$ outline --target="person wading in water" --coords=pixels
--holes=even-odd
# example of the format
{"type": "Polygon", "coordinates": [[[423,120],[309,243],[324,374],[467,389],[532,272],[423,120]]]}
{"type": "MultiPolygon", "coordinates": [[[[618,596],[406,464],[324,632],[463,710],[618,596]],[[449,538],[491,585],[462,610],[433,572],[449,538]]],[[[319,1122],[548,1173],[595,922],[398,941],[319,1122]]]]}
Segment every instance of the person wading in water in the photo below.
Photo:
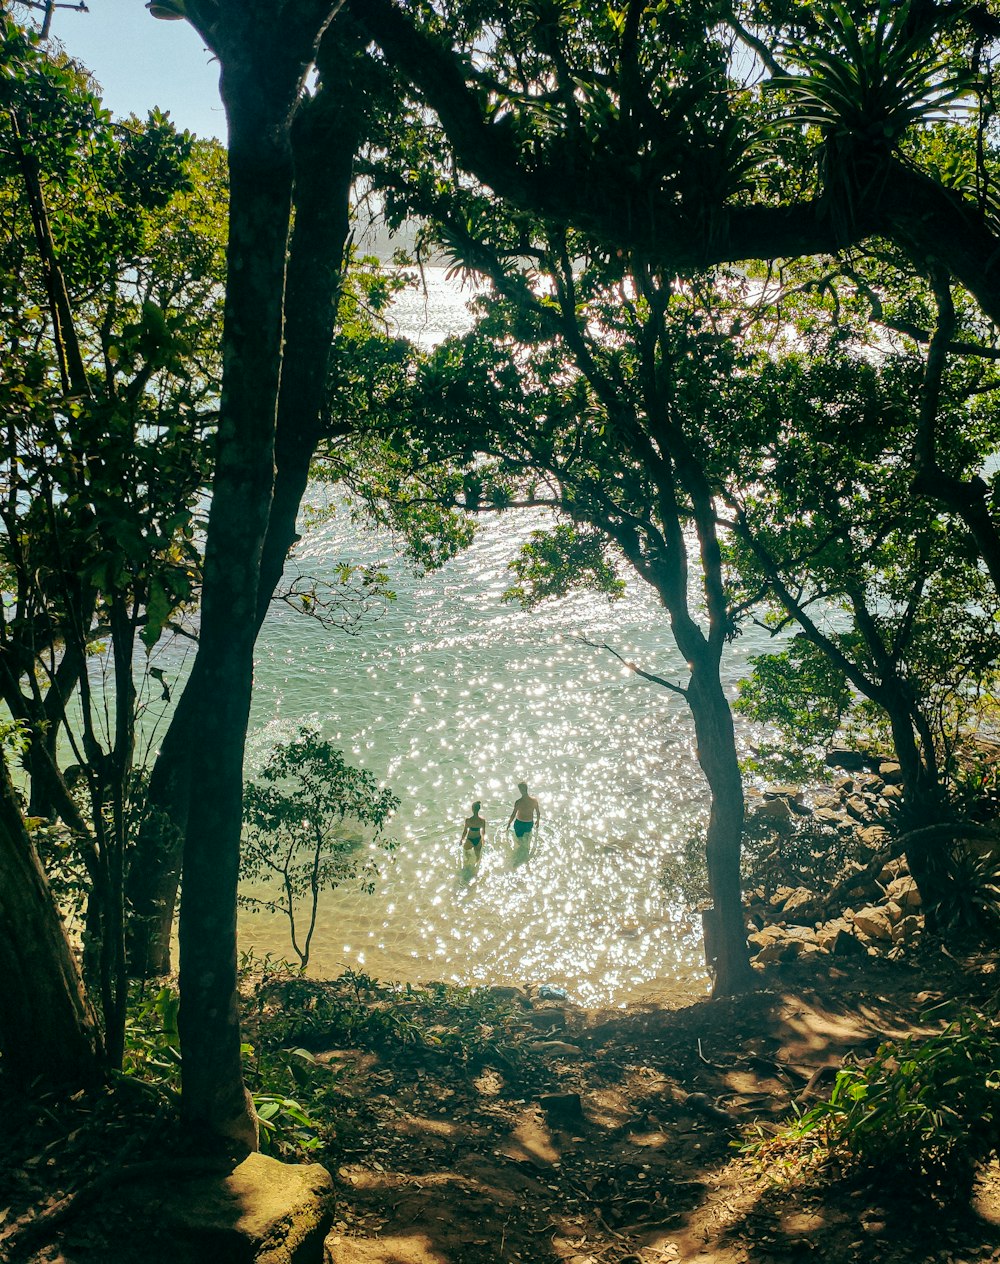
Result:
{"type": "Polygon", "coordinates": [[[538,801],[528,794],[528,788],[526,783],[517,783],[520,796],[515,803],[507,824],[507,830],[513,824],[515,836],[518,840],[523,840],[530,834],[534,825],[540,821],[540,811],[538,801]]]}
{"type": "Polygon", "coordinates": [[[465,820],[464,827],[460,841],[464,847],[463,857],[465,865],[478,864],[481,856],[486,822],[480,813],[481,807],[481,801],[475,801],[472,805],[472,815],[465,820]]]}

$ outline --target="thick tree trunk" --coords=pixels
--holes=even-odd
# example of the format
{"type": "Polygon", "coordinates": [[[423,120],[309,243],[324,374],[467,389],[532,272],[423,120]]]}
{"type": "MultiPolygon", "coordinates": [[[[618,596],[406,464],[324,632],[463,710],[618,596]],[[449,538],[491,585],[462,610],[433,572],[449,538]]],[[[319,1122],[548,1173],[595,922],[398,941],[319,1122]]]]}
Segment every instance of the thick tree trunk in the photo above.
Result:
{"type": "MultiPolygon", "coordinates": [[[[289,252],[285,308],[285,338],[275,444],[275,484],[262,555],[254,633],[259,632],[290,550],[297,539],[297,516],[320,434],[329,352],[334,330],[349,223],[351,183],[362,115],[360,102],[349,82],[334,84],[304,106],[293,130],[295,223],[289,252]]],[[[128,959],[131,976],[140,978],[169,973],[171,935],[190,796],[192,729],[200,723],[196,701],[202,690],[194,684],[182,693],[153,768],[147,793],[147,814],[129,865],[128,888],[131,915],[128,932],[128,959]]]]}
{"type": "Polygon", "coordinates": [[[0,764],[0,915],[0,971],[4,980],[0,992],[0,1049],[4,1074],[25,1085],[40,1079],[48,1085],[74,1089],[98,1083],[102,1074],[101,1046],[96,1021],[86,1000],[78,970],[48,885],[23,822],[5,765],[0,764]]]}
{"type": "Polygon", "coordinates": [[[288,130],[303,66],[290,75],[280,42],[269,65],[260,14],[248,12],[230,19],[237,30],[211,31],[222,40],[222,89],[229,125],[230,212],[223,350],[223,381],[212,498],[206,541],[200,639],[192,680],[198,689],[197,722],[191,729],[191,795],[184,846],[184,881],[180,919],[180,1031],[182,1047],[182,1110],[189,1126],[257,1148],[256,1120],[242,1078],[236,967],[236,902],[240,852],[243,755],[251,697],[261,552],[269,517],[274,475],[274,435],[280,375],[285,266],[293,177],[288,130]]]}
{"type": "Polygon", "coordinates": [[[910,714],[903,701],[890,696],[882,702],[889,716],[895,754],[900,765],[903,796],[903,829],[909,839],[905,852],[908,868],[921,894],[928,928],[933,929],[936,922],[936,908],[946,894],[949,879],[947,868],[942,862],[942,840],[924,828],[936,825],[945,817],[945,801],[934,769],[923,759],[915,736],[910,714]]]}

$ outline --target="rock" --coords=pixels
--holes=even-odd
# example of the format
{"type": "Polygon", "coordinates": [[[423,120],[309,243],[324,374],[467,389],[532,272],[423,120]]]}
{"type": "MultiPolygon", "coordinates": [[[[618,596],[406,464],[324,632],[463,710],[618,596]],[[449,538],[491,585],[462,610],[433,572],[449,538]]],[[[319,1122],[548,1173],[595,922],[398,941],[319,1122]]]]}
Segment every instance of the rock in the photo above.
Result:
{"type": "Polygon", "coordinates": [[[871,814],[871,810],[867,801],[859,793],[854,793],[847,797],[844,806],[848,814],[856,820],[861,821],[867,820],[871,814]]]}
{"type": "Polygon", "coordinates": [[[756,940],[760,944],[755,956],[755,962],[762,965],[797,960],[819,954],[821,950],[812,931],[805,927],[791,927],[784,929],[769,926],[764,932],[749,937],[751,944],[756,940]],[[768,934],[775,931],[779,933],[768,934]]]}
{"type": "Polygon", "coordinates": [[[818,807],[814,809],[813,818],[818,823],[838,827],[844,824],[844,819],[841,813],[829,807],[818,807]]]}
{"type": "Polygon", "coordinates": [[[873,797],[878,795],[882,789],[884,784],[877,776],[867,773],[855,775],[854,782],[854,786],[855,792],[861,793],[868,797],[873,797]]]}
{"type": "Polygon", "coordinates": [[[854,927],[874,941],[892,941],[892,924],[890,920],[882,909],[874,906],[869,906],[856,912],[853,919],[854,927]]]}
{"type": "Polygon", "coordinates": [[[529,1043],[527,1047],[532,1051],[547,1056],[556,1056],[566,1058],[577,1058],[583,1055],[579,1046],[556,1040],[548,1041],[537,1041],[529,1043]]]}
{"type": "Polygon", "coordinates": [[[912,943],[920,934],[922,930],[922,917],[911,913],[893,927],[893,945],[912,943]]]}
{"type": "Polygon", "coordinates": [[[881,906],[889,920],[895,930],[896,925],[904,918],[904,909],[894,900],[890,900],[881,906]]]}
{"type": "Polygon", "coordinates": [[[838,767],[848,771],[860,771],[867,767],[868,761],[867,757],[860,752],[844,748],[834,748],[827,752],[825,759],[826,766],[838,767]]]}
{"type": "Polygon", "coordinates": [[[883,887],[887,887],[893,880],[901,876],[908,876],[908,868],[904,857],[900,857],[889,861],[884,865],[878,877],[878,881],[883,887]]]}
{"type": "Polygon", "coordinates": [[[904,796],[904,792],[902,787],[898,785],[887,785],[884,788],[881,795],[882,799],[888,802],[898,802],[902,800],[904,796]]]}
{"type": "Polygon", "coordinates": [[[788,822],[792,815],[792,811],[787,800],[779,798],[770,798],[765,800],[753,813],[755,819],[762,819],[777,824],[788,822]]]}
{"type": "Polygon", "coordinates": [[[851,934],[851,925],[844,917],[838,917],[827,922],[816,929],[815,934],[817,943],[826,950],[832,951],[838,935],[842,933],[851,934]]]}
{"type": "Polygon", "coordinates": [[[833,956],[841,958],[850,957],[867,957],[867,949],[851,931],[842,929],[838,931],[830,950],[833,956]]]}
{"type": "Polygon", "coordinates": [[[816,899],[815,893],[808,888],[801,886],[796,888],[787,896],[782,907],[782,915],[788,919],[793,919],[795,914],[798,910],[814,903],[816,899]]]}
{"type": "Polygon", "coordinates": [[[887,899],[894,901],[906,912],[921,908],[922,902],[920,893],[915,881],[910,875],[897,877],[890,882],[885,890],[887,899]]]}
{"type": "Polygon", "coordinates": [[[812,927],[799,925],[791,925],[785,927],[783,932],[785,939],[810,944],[816,944],[817,940],[816,933],[812,927]]]}
{"type": "Polygon", "coordinates": [[[161,1179],[155,1187],[135,1186],[135,1193],[152,1223],[177,1241],[176,1261],[192,1258],[246,1264],[320,1264],[324,1238],[332,1221],[333,1183],[330,1174],[319,1164],[289,1165],[255,1152],[227,1172],[161,1179]]]}
{"type": "Polygon", "coordinates": [[[782,927],[775,925],[769,925],[748,935],[748,942],[752,948],[760,949],[771,943],[784,940],[784,931],[782,927]]]}
{"type": "Polygon", "coordinates": [[[880,763],[878,769],[879,776],[888,784],[896,785],[902,782],[902,772],[899,763],[895,761],[887,760],[880,763]]]}
{"type": "Polygon", "coordinates": [[[763,793],[765,801],[780,799],[796,804],[801,804],[803,800],[803,793],[800,787],[793,785],[778,785],[765,788],[763,793]]]}
{"type": "Polygon", "coordinates": [[[561,1030],[566,1027],[566,1013],[564,1007],[553,1005],[548,1005],[543,1008],[533,1009],[523,1016],[529,1024],[539,1030],[546,1031],[554,1029],[561,1030]]]}
{"type": "Polygon", "coordinates": [[[857,837],[863,845],[872,850],[876,850],[884,844],[888,838],[888,831],[881,825],[862,826],[857,831],[857,837]]]}
{"type": "Polygon", "coordinates": [[[581,1123],[584,1119],[581,1100],[578,1092],[544,1094],[539,1099],[539,1103],[546,1114],[550,1119],[575,1124],[581,1123]]]}
{"type": "Polygon", "coordinates": [[[516,986],[497,985],[490,988],[490,993],[495,1000],[514,1002],[524,1007],[528,1007],[531,1003],[528,995],[523,988],[516,986]]]}

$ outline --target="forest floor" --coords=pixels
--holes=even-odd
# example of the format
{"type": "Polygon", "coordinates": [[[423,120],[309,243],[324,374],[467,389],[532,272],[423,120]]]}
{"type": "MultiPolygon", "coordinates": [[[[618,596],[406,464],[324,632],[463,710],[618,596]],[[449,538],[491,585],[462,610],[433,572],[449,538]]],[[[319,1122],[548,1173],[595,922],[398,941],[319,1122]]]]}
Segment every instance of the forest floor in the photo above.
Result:
{"type": "MultiPolygon", "coordinates": [[[[765,1264],[813,1259],[828,1264],[1000,1261],[1000,1168],[994,1163],[979,1173],[975,1188],[944,1199],[916,1195],[913,1173],[897,1170],[877,1182],[824,1167],[797,1170],[779,1145],[759,1160],[739,1151],[741,1141],[770,1131],[824,1092],[846,1057],[867,1058],[882,1040],[935,1032],[963,1005],[997,1007],[997,956],[958,960],[930,942],[909,962],[813,960],[768,968],[759,990],[736,1000],[699,1000],[677,1009],[653,998],[623,1010],[593,1011],[511,989],[478,990],[470,996],[432,987],[396,994],[372,981],[274,980],[253,994],[253,1009],[285,1023],[282,1041],[307,1044],[315,1060],[309,1073],[336,1086],[326,1106],[338,1121],[326,1152],[313,1155],[329,1165],[337,1186],[334,1223],[325,1246],[327,1264],[585,1264],[765,1264]],[[485,1038],[494,1004],[511,1016],[499,1043],[485,1038]],[[344,1015],[334,1038],[318,1007],[344,1015]],[[353,1009],[335,1010],[354,989],[353,1009]],[[308,1009],[313,1019],[297,1026],[296,1014],[308,1009]]],[[[158,1264],[174,1257],[115,1207],[117,1166],[169,1159],[178,1140],[144,1092],[132,1089],[130,1104],[87,1102],[41,1117],[5,1101],[5,1162],[0,1163],[0,1229],[67,1202],[67,1193],[84,1188],[76,1208],[20,1235],[13,1264],[115,1264],[127,1258],[158,1264]]]]}
{"type": "Polygon", "coordinates": [[[959,998],[974,1002],[996,995],[996,959],[957,961],[938,951],[910,964],[881,962],[771,967],[764,989],[736,1000],[700,1001],[677,1010],[650,1003],[599,1013],[536,1000],[528,1014],[540,1037],[532,1046],[532,1070],[506,1073],[489,1066],[472,1075],[456,1067],[345,1049],[325,1052],[367,1087],[367,1119],[337,1175],[341,1189],[336,1225],[327,1243],[330,1264],[492,1264],[503,1261],[627,1264],[743,1264],[810,1259],[831,1263],[1000,1260],[1000,1168],[994,1163],[981,1172],[969,1198],[914,1200],[911,1172],[876,1185],[827,1170],[797,1174],[782,1162],[780,1147],[765,1163],[739,1153],[740,1141],[775,1124],[825,1091],[846,1056],[866,1057],[883,1040],[938,1031],[959,998]]]}

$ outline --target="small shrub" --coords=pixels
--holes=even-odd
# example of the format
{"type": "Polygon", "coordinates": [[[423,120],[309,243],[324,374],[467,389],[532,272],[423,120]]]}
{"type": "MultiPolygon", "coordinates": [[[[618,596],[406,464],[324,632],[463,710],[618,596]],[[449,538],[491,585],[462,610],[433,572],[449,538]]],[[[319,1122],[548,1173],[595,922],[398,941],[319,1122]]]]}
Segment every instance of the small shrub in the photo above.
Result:
{"type": "Polygon", "coordinates": [[[994,854],[979,854],[970,848],[957,845],[945,852],[943,859],[947,877],[937,911],[940,924],[952,931],[971,935],[983,940],[995,940],[1000,932],[1000,859],[994,854]]]}
{"type": "Polygon", "coordinates": [[[839,1072],[828,1100],[817,1104],[776,1137],[750,1144],[747,1149],[766,1160],[772,1152],[784,1161],[793,1149],[803,1157],[840,1158],[852,1165],[895,1176],[944,1194],[966,1190],[974,1167],[996,1154],[1000,1143],[1000,1052],[993,1027],[977,1014],[951,1024],[942,1034],[919,1041],[909,1037],[899,1044],[884,1043],[865,1065],[849,1066],[839,1072]]]}
{"type": "Polygon", "coordinates": [[[383,828],[400,801],[388,788],[380,788],[371,773],[348,765],[340,751],[313,729],[301,728],[294,739],[275,747],[261,771],[259,783],[247,783],[244,792],[244,837],[241,855],[241,878],[262,885],[257,892],[242,891],[238,899],[245,908],[281,914],[288,922],[291,946],[303,969],[308,964],[321,894],[350,880],[371,891],[379,869],[374,855],[366,849],[365,839],[370,836],[372,847],[391,854],[396,841],[382,836],[383,828]]]}
{"type": "Polygon", "coordinates": [[[179,1098],[181,1083],[181,1059],[178,1026],[179,996],[173,988],[164,985],[155,994],[132,996],[126,1018],[122,1074],[149,1085],[168,1098],[179,1098]]]}

